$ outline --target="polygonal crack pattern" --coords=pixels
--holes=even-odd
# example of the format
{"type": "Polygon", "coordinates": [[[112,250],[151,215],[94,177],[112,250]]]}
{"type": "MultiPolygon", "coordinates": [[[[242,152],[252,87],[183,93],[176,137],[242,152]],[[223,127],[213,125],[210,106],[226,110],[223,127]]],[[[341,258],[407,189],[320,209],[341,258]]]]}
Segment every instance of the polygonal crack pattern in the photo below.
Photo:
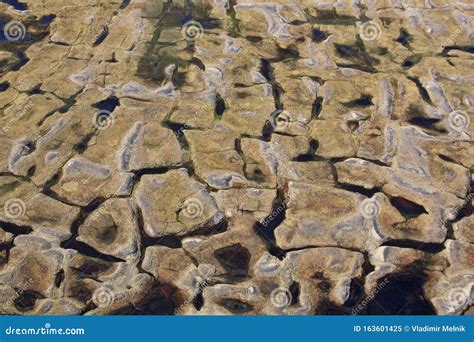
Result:
{"type": "Polygon", "coordinates": [[[453,315],[472,314],[474,275],[474,225],[472,189],[474,116],[473,7],[469,1],[282,1],[147,0],[117,1],[23,0],[0,4],[0,314],[33,315],[195,315],[432,314],[453,315]]]}

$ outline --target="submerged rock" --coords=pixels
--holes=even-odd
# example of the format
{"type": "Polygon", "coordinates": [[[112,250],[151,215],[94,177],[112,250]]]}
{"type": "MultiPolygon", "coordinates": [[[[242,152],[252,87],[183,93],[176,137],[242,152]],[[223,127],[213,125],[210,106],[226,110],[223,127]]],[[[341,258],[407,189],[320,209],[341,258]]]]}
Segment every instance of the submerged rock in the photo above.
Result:
{"type": "Polygon", "coordinates": [[[187,314],[191,315],[434,314],[462,315],[472,313],[474,276],[472,172],[474,165],[472,6],[466,2],[432,1],[203,1],[108,0],[92,1],[22,0],[16,9],[0,2],[0,291],[0,314],[26,315],[187,314]]]}

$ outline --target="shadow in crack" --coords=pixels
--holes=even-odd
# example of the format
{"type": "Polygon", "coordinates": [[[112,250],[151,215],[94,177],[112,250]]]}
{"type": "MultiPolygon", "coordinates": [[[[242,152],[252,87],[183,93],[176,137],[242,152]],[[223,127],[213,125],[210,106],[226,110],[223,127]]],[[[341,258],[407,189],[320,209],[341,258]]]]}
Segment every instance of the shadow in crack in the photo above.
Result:
{"type": "Polygon", "coordinates": [[[431,305],[424,297],[422,287],[428,275],[420,272],[416,274],[410,273],[403,273],[390,276],[381,280],[381,283],[387,284],[375,296],[368,304],[367,309],[367,314],[372,315],[434,315],[435,311],[431,305]]]}

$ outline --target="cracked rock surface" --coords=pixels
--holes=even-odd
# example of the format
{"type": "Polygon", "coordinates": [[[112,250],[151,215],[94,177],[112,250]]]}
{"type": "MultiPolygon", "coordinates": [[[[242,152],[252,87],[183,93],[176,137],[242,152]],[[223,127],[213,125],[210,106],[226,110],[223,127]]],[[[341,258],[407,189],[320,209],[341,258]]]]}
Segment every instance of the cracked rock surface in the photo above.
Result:
{"type": "Polygon", "coordinates": [[[474,218],[473,214],[474,126],[474,6],[471,1],[391,0],[373,1],[147,0],[24,0],[0,6],[0,314],[31,315],[233,315],[420,314],[462,315],[473,314],[474,285],[474,218]]]}

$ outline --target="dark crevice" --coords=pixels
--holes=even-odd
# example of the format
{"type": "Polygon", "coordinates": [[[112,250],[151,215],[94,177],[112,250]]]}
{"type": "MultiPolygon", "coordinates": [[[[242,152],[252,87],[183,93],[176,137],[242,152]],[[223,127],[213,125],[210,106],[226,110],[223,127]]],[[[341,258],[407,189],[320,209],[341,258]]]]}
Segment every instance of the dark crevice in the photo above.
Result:
{"type": "Polygon", "coordinates": [[[14,65],[11,67],[11,71],[18,71],[25,65],[29,62],[29,59],[23,51],[20,50],[16,52],[17,57],[19,61],[14,65]]]}
{"type": "Polygon", "coordinates": [[[131,0],[122,0],[122,3],[119,8],[120,10],[124,9],[130,4],[131,0]]]}
{"type": "Polygon", "coordinates": [[[405,239],[403,240],[390,240],[385,242],[380,246],[389,246],[403,248],[408,248],[430,253],[438,253],[445,249],[445,247],[443,244],[433,243],[427,243],[411,240],[405,239]]]}
{"type": "Polygon", "coordinates": [[[412,117],[408,122],[413,125],[436,131],[440,131],[436,126],[436,124],[440,122],[440,119],[429,118],[423,117],[412,117]]]}
{"type": "Polygon", "coordinates": [[[260,72],[270,84],[272,87],[272,91],[274,99],[275,105],[276,110],[282,110],[283,106],[281,102],[281,95],[283,92],[283,90],[276,80],[273,68],[270,61],[266,59],[261,59],[260,64],[260,72]]]}
{"type": "Polygon", "coordinates": [[[40,25],[49,26],[53,21],[56,17],[56,15],[52,14],[50,15],[46,15],[42,17],[39,19],[39,23],[40,25]]]}
{"type": "Polygon", "coordinates": [[[202,61],[202,60],[196,57],[194,57],[190,60],[190,64],[196,65],[197,66],[203,71],[205,71],[205,65],[202,61]]]}
{"type": "Polygon", "coordinates": [[[407,76],[408,79],[415,83],[416,87],[417,87],[421,97],[422,97],[423,101],[431,105],[433,104],[428,92],[423,86],[419,79],[417,77],[413,77],[407,76]]]}
{"type": "Polygon", "coordinates": [[[319,116],[322,110],[323,97],[317,97],[313,103],[312,107],[311,116],[312,119],[317,119],[319,116]]]}
{"type": "Polygon", "coordinates": [[[170,129],[173,131],[182,149],[188,150],[189,148],[189,144],[186,139],[184,134],[184,130],[189,127],[185,124],[178,123],[170,121],[166,121],[162,123],[163,127],[170,129]]]}
{"type": "Polygon", "coordinates": [[[299,58],[300,58],[299,52],[295,49],[289,48],[284,48],[278,47],[277,50],[277,57],[270,59],[269,61],[274,63],[288,61],[295,60],[299,58]]]}
{"type": "MultiPolygon", "coordinates": [[[[88,216],[98,208],[106,200],[103,198],[97,198],[88,205],[81,208],[78,215],[71,225],[71,237],[60,244],[61,248],[69,248],[70,245],[74,245],[78,248],[72,248],[78,250],[83,248],[82,244],[76,241],[75,240],[78,235],[78,231],[80,226],[84,223],[88,216]],[[79,243],[79,247],[77,244],[79,243]]],[[[97,252],[100,256],[100,253],[96,251],[91,251],[89,246],[84,247],[86,251],[91,252],[93,258],[97,252]]],[[[47,193],[52,191],[45,187],[44,192],[47,193]]],[[[110,261],[109,257],[105,256],[106,261],[110,261]]]]}
{"type": "Polygon", "coordinates": [[[152,168],[146,168],[138,170],[134,172],[135,175],[133,180],[134,184],[138,182],[143,175],[157,175],[164,174],[170,171],[179,169],[184,167],[184,168],[188,166],[184,165],[177,165],[175,166],[167,166],[152,168]]]}
{"type": "Polygon", "coordinates": [[[247,248],[244,247],[240,244],[234,244],[229,246],[218,249],[214,251],[214,256],[224,268],[228,274],[232,277],[248,277],[248,269],[251,255],[247,248]]]}
{"type": "Polygon", "coordinates": [[[0,221],[0,227],[7,232],[8,232],[16,236],[17,235],[21,235],[28,234],[32,232],[32,228],[28,226],[22,226],[7,222],[3,221],[0,221]]]}
{"type": "Polygon", "coordinates": [[[357,305],[357,303],[363,300],[364,296],[364,285],[363,287],[364,282],[363,278],[355,278],[351,280],[350,288],[350,292],[348,300],[345,302],[344,306],[348,307],[352,307],[356,305],[357,305]]]}
{"type": "Polygon", "coordinates": [[[41,90],[41,88],[43,84],[41,83],[39,84],[38,84],[34,87],[28,91],[27,90],[27,94],[31,96],[31,95],[35,95],[39,94],[41,95],[46,93],[45,91],[41,90]]]}
{"type": "Polygon", "coordinates": [[[424,207],[406,199],[401,197],[392,197],[391,199],[390,197],[390,202],[400,213],[402,215],[407,218],[412,218],[417,217],[423,214],[428,214],[424,207]]]}
{"type": "Polygon", "coordinates": [[[474,53],[474,46],[468,46],[450,45],[452,46],[447,46],[443,48],[442,55],[447,56],[448,52],[452,51],[453,50],[461,51],[470,53],[474,53]]]}
{"type": "Polygon", "coordinates": [[[372,315],[434,315],[435,311],[429,302],[424,298],[423,289],[423,285],[427,279],[427,275],[423,272],[416,271],[417,273],[402,272],[394,274],[380,280],[377,288],[381,288],[373,299],[367,304],[367,314],[372,315]],[[385,284],[383,287],[379,284],[385,284]]]}
{"type": "Polygon", "coordinates": [[[284,198],[284,193],[281,189],[277,189],[277,196],[273,204],[271,213],[264,219],[260,222],[257,221],[254,226],[254,229],[256,233],[264,242],[269,253],[274,256],[281,260],[285,257],[286,252],[277,245],[274,231],[284,220],[286,216],[286,204],[284,198]]]}
{"type": "Polygon", "coordinates": [[[14,7],[15,10],[21,11],[25,11],[29,9],[28,5],[26,3],[16,0],[1,0],[0,2],[2,2],[10,5],[14,7]]]}
{"type": "Polygon", "coordinates": [[[285,249],[284,252],[287,253],[300,251],[308,249],[325,248],[338,248],[343,249],[354,252],[362,253],[364,251],[355,248],[345,247],[335,244],[315,245],[314,245],[309,244],[302,247],[300,247],[285,249]]]}
{"type": "Polygon", "coordinates": [[[84,255],[95,258],[101,259],[105,261],[116,262],[125,262],[125,260],[118,258],[114,256],[102,253],[98,251],[94,248],[90,246],[85,243],[73,239],[68,241],[67,245],[62,242],[61,247],[69,249],[73,249],[84,255]]]}
{"type": "Polygon", "coordinates": [[[262,131],[262,135],[261,140],[268,142],[272,141],[271,140],[271,136],[273,132],[274,129],[272,124],[268,121],[266,121],[263,127],[262,131]]]}
{"type": "Polygon", "coordinates": [[[406,112],[407,117],[407,121],[412,124],[434,132],[441,133],[448,133],[444,128],[438,128],[437,124],[440,122],[440,119],[426,117],[423,111],[418,107],[416,105],[410,104],[406,112]]]}
{"type": "Polygon", "coordinates": [[[89,141],[91,140],[94,135],[95,134],[91,132],[82,137],[79,142],[78,142],[73,146],[73,150],[78,154],[80,155],[81,154],[87,149],[89,141]]]}
{"type": "Polygon", "coordinates": [[[150,237],[145,234],[143,234],[142,239],[142,243],[144,247],[153,246],[163,246],[175,249],[182,248],[182,245],[181,240],[178,236],[174,235],[168,235],[160,237],[150,237]]]}
{"type": "MultiPolygon", "coordinates": [[[[373,73],[378,71],[373,66],[379,63],[379,61],[367,53],[363,44],[359,39],[355,45],[351,45],[335,44],[337,54],[341,57],[350,60],[355,64],[351,65],[343,64],[347,67],[350,67],[373,73]]],[[[339,63],[336,64],[339,65],[339,63]]]]}
{"type": "Polygon", "coordinates": [[[14,303],[14,305],[17,310],[21,312],[24,312],[29,311],[35,308],[36,302],[39,299],[44,299],[45,297],[39,293],[34,291],[28,290],[26,290],[22,292],[15,298],[14,303]]]}
{"type": "Polygon", "coordinates": [[[377,193],[382,192],[382,189],[378,187],[369,188],[369,189],[364,187],[352,184],[342,183],[338,182],[337,185],[338,188],[348,191],[361,194],[369,198],[373,196],[377,193]]]}
{"type": "Polygon", "coordinates": [[[319,143],[316,139],[311,139],[309,145],[309,149],[307,153],[298,155],[297,157],[293,158],[292,162],[293,161],[300,162],[305,162],[318,161],[323,159],[317,156],[316,155],[316,151],[317,151],[319,147],[319,143]]]}
{"type": "Polygon", "coordinates": [[[222,306],[231,312],[235,314],[241,314],[249,312],[253,310],[253,306],[249,304],[237,299],[229,298],[223,298],[217,303],[222,306]]]}
{"type": "Polygon", "coordinates": [[[96,103],[93,106],[101,111],[106,111],[111,113],[115,110],[117,106],[120,106],[120,102],[118,98],[114,96],[111,96],[106,99],[96,103]]]}
{"type": "Polygon", "coordinates": [[[371,106],[373,105],[372,98],[372,96],[367,94],[363,94],[359,99],[356,99],[342,104],[346,107],[351,108],[362,108],[366,107],[371,106]]]}
{"type": "Polygon", "coordinates": [[[228,7],[226,12],[228,16],[229,16],[231,20],[231,24],[228,31],[230,37],[235,37],[233,38],[240,36],[240,28],[239,26],[240,20],[236,19],[237,15],[234,6],[238,5],[237,4],[237,0],[229,0],[228,3],[228,7]]]}
{"type": "Polygon", "coordinates": [[[159,284],[158,282],[147,296],[142,302],[135,306],[132,305],[112,312],[111,315],[175,315],[184,301],[181,292],[175,287],[168,284],[159,284]]]}
{"type": "Polygon", "coordinates": [[[60,270],[60,271],[56,273],[55,278],[55,287],[58,288],[59,288],[62,283],[63,282],[65,278],[65,274],[63,269],[60,270]]]}
{"type": "Polygon", "coordinates": [[[247,40],[252,43],[257,43],[263,40],[263,38],[256,36],[245,36],[247,37],[243,37],[247,40]]]}
{"type": "Polygon", "coordinates": [[[215,218],[211,218],[206,222],[199,228],[190,233],[185,235],[186,237],[199,236],[208,236],[220,234],[226,232],[228,228],[228,221],[224,219],[220,221],[216,222],[215,218]]]}
{"type": "Polygon", "coordinates": [[[109,31],[108,26],[104,26],[101,30],[97,35],[92,45],[93,47],[97,47],[99,45],[106,39],[109,34],[109,31]]]}
{"type": "Polygon", "coordinates": [[[321,42],[327,39],[329,35],[325,32],[318,29],[313,29],[312,32],[311,36],[311,40],[314,42],[321,42]]]}
{"type": "Polygon", "coordinates": [[[9,89],[10,85],[11,84],[7,81],[3,81],[5,82],[0,83],[0,93],[3,92],[4,92],[9,89]]]}
{"type": "Polygon", "coordinates": [[[37,124],[38,127],[41,127],[46,120],[48,118],[52,115],[57,112],[61,114],[68,112],[70,108],[74,105],[75,105],[77,96],[81,93],[82,93],[82,89],[70,97],[66,99],[64,99],[53,93],[53,95],[62,100],[65,104],[61,107],[46,114],[37,124]]]}
{"type": "Polygon", "coordinates": [[[334,7],[330,10],[317,10],[317,16],[315,17],[306,11],[306,14],[308,18],[310,23],[313,23],[323,25],[341,25],[346,26],[351,25],[355,25],[358,20],[356,17],[340,14],[339,15],[334,7]]]}
{"type": "Polygon", "coordinates": [[[297,282],[293,281],[291,285],[289,287],[289,291],[291,295],[291,301],[290,305],[296,305],[299,303],[300,289],[300,284],[297,282]]]}
{"type": "Polygon", "coordinates": [[[466,217],[470,216],[474,214],[474,209],[472,203],[472,191],[467,198],[467,199],[466,203],[460,208],[458,208],[457,214],[455,219],[453,220],[454,222],[457,221],[461,220],[466,217]]]}
{"type": "Polygon", "coordinates": [[[412,67],[417,64],[421,61],[422,57],[421,55],[415,55],[408,57],[403,61],[402,66],[402,67],[407,68],[407,69],[412,67]]]}
{"type": "Polygon", "coordinates": [[[34,165],[30,167],[27,171],[26,177],[28,178],[32,178],[34,175],[36,171],[36,165],[34,165]]]}
{"type": "Polygon", "coordinates": [[[410,48],[410,44],[413,40],[412,36],[403,28],[402,29],[401,27],[399,36],[395,41],[397,42],[408,48],[410,48]]]}
{"type": "MultiPolygon", "coordinates": [[[[84,257],[79,265],[71,266],[71,270],[73,271],[73,275],[79,279],[91,279],[98,280],[99,276],[103,273],[109,271],[113,267],[113,263],[109,261],[105,261],[103,260],[90,257],[84,257]]],[[[84,303],[87,300],[83,300],[84,303]]]]}
{"type": "Polygon", "coordinates": [[[263,59],[262,58],[260,65],[260,73],[265,77],[268,82],[271,82],[273,77],[272,75],[271,64],[269,60],[263,59]]]}
{"type": "Polygon", "coordinates": [[[222,116],[224,112],[226,109],[226,105],[224,100],[217,92],[216,96],[215,105],[215,110],[214,108],[215,114],[219,119],[223,117],[222,116]]]}
{"type": "Polygon", "coordinates": [[[200,311],[204,304],[204,298],[201,290],[193,299],[193,305],[197,311],[200,311]]]}

